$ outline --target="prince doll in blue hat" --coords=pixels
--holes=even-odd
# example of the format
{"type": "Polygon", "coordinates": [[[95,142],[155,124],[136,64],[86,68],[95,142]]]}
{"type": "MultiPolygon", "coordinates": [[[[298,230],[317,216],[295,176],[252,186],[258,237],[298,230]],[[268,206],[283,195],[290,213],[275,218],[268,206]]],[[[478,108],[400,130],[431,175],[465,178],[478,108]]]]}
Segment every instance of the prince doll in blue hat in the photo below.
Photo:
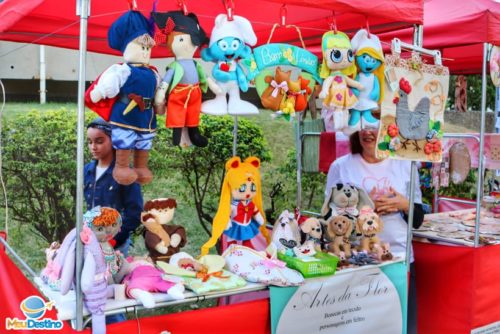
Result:
{"type": "MultiPolygon", "coordinates": [[[[152,140],[156,133],[156,116],[152,103],[159,81],[159,77],[155,68],[149,65],[151,50],[155,43],[151,35],[152,26],[147,19],[138,11],[130,10],[115,21],[108,31],[108,42],[110,47],[121,52],[125,62],[120,64],[114,64],[101,74],[96,83],[89,88],[91,103],[86,103],[89,108],[99,113],[93,106],[101,100],[113,99],[109,120],[112,130],[111,134],[113,147],[116,151],[116,159],[113,177],[117,182],[123,185],[129,185],[135,182],[142,184],[150,183],[153,176],[147,165],[150,150],[152,146],[152,140]],[[129,159],[133,151],[134,169],[129,168],[129,159]]],[[[100,114],[107,120],[105,115],[100,114]]]]}

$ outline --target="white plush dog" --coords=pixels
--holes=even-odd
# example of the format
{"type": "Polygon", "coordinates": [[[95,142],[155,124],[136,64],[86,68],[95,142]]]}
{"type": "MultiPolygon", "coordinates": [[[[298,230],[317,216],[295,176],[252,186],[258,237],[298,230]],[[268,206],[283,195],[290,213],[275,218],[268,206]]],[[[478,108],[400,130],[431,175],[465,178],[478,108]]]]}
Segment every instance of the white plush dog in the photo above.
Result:
{"type": "Polygon", "coordinates": [[[297,220],[295,219],[294,214],[285,209],[280,215],[276,221],[273,228],[272,237],[272,241],[275,245],[279,252],[280,251],[290,249],[300,245],[300,234],[297,220]]]}

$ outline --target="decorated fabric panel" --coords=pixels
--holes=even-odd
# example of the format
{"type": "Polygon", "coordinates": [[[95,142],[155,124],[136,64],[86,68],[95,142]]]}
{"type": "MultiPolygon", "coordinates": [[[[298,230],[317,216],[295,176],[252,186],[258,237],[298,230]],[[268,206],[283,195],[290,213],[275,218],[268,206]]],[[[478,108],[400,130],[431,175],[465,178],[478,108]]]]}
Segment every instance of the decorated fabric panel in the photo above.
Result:
{"type": "Polygon", "coordinates": [[[296,112],[302,112],[307,108],[308,102],[315,87],[316,83],[322,81],[317,77],[318,59],[314,54],[304,49],[293,45],[278,43],[273,43],[260,46],[254,49],[254,59],[250,62],[249,70],[257,73],[255,79],[255,85],[263,107],[275,112],[274,116],[281,116],[288,120],[295,115],[296,112]]]}
{"type": "Polygon", "coordinates": [[[226,269],[242,277],[246,280],[251,282],[260,283],[271,285],[284,286],[293,286],[302,284],[304,280],[303,276],[297,271],[287,268],[284,263],[276,258],[269,258],[265,252],[259,252],[244,246],[233,244],[222,255],[226,261],[226,269]]]}
{"type": "Polygon", "coordinates": [[[498,46],[493,46],[490,57],[490,73],[492,81],[495,86],[496,87],[500,87],[500,47],[498,46]]]}
{"type": "Polygon", "coordinates": [[[211,274],[207,274],[207,277],[201,278],[183,277],[184,282],[186,287],[191,290],[197,294],[205,294],[209,292],[218,291],[222,291],[242,287],[246,285],[246,281],[242,278],[228,271],[224,270],[219,272],[211,274]]]}
{"type": "Polygon", "coordinates": [[[396,55],[386,55],[385,62],[386,66],[384,83],[386,92],[382,103],[380,128],[377,143],[377,157],[382,158],[390,157],[397,159],[437,162],[441,161],[442,155],[442,147],[441,142],[443,133],[444,117],[444,111],[449,85],[449,73],[448,68],[436,65],[429,65],[422,62],[418,55],[414,55],[409,59],[403,59],[396,55]]]}

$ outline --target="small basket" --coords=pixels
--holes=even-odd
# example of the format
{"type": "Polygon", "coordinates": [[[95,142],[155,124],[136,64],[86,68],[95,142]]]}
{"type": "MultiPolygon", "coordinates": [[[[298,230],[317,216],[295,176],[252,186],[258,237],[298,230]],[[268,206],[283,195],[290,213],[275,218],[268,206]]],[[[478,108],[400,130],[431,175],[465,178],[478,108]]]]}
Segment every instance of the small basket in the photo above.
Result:
{"type": "Polygon", "coordinates": [[[278,252],[278,258],[286,263],[289,268],[294,269],[300,272],[305,278],[309,278],[321,276],[332,275],[335,273],[339,259],[337,257],[324,253],[317,252],[314,256],[318,261],[304,261],[303,259],[296,257],[292,257],[278,252]]]}

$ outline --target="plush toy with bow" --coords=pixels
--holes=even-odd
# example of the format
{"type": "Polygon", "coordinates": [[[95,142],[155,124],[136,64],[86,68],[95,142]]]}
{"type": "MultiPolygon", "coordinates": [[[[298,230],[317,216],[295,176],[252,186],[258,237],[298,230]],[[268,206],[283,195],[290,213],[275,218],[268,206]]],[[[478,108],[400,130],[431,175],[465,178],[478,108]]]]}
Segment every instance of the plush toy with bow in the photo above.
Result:
{"type": "Polygon", "coordinates": [[[211,247],[213,247],[223,232],[228,239],[229,245],[240,241],[247,247],[253,248],[251,240],[261,232],[269,243],[269,239],[265,223],[265,216],[262,202],[260,169],[260,160],[255,157],[249,157],[243,162],[237,157],[233,157],[226,162],[226,174],[222,186],[218,210],[212,224],[212,237],[202,246],[201,255],[206,255],[211,247]]]}
{"type": "Polygon", "coordinates": [[[279,111],[282,103],[286,97],[286,93],[288,92],[288,82],[290,79],[291,71],[284,71],[278,66],[276,68],[274,77],[270,75],[265,77],[265,82],[269,84],[269,85],[262,94],[261,98],[261,102],[264,108],[267,108],[274,111],[279,111]]]}
{"type": "Polygon", "coordinates": [[[187,242],[186,233],[185,229],[181,226],[177,225],[169,224],[173,219],[177,204],[175,199],[167,198],[161,198],[147,201],[144,206],[144,210],[141,214],[141,220],[146,228],[144,235],[145,242],[150,256],[154,262],[159,261],[168,261],[172,255],[178,252],[187,242]]]}
{"type": "Polygon", "coordinates": [[[360,247],[361,251],[377,253],[377,249],[381,247],[381,242],[377,234],[383,232],[383,222],[378,215],[374,212],[373,208],[368,206],[364,206],[361,210],[356,225],[356,232],[362,236],[360,247]]]}
{"type": "Polygon", "coordinates": [[[235,15],[230,21],[225,14],[219,14],[216,18],[214,27],[211,35],[209,47],[201,51],[202,60],[214,62],[215,64],[212,71],[212,75],[223,91],[216,93],[215,99],[203,102],[202,107],[202,112],[211,115],[223,115],[227,114],[236,115],[242,115],[257,114],[258,110],[256,106],[240,99],[240,90],[246,92],[249,87],[249,81],[240,62],[241,59],[248,59],[252,55],[252,51],[250,47],[257,43],[257,38],[253,30],[251,23],[245,18],[235,15]],[[226,95],[229,95],[229,101],[226,100],[226,95]]]}
{"type": "Polygon", "coordinates": [[[373,34],[369,34],[365,29],[360,29],[352,39],[352,46],[355,53],[356,63],[359,72],[356,77],[356,81],[360,83],[364,88],[363,90],[353,89],[354,94],[358,96],[358,101],[350,111],[349,126],[348,133],[352,133],[366,127],[378,128],[378,120],[372,116],[372,111],[377,110],[383,99],[384,87],[384,56],[381,44],[379,38],[373,34]]]}
{"type": "Polygon", "coordinates": [[[166,73],[155,96],[155,106],[163,112],[168,91],[166,126],[173,129],[173,144],[178,146],[181,142],[182,128],[187,127],[190,140],[195,146],[206,147],[209,141],[199,132],[202,92],[206,92],[208,86],[215,93],[221,92],[219,87],[211,79],[207,78],[201,65],[193,59],[195,51],[202,45],[209,42],[205,32],[201,27],[197,17],[193,12],[186,15],[181,11],[171,11],[165,13],[155,12],[151,13],[160,31],[154,36],[160,38],[163,36],[166,40],[168,49],[175,55],[175,61],[168,65],[166,73]]]}
{"type": "Polygon", "coordinates": [[[156,116],[152,103],[159,80],[156,69],[149,65],[151,50],[155,43],[150,33],[150,25],[147,19],[138,11],[132,10],[124,14],[113,23],[108,32],[108,42],[110,47],[121,52],[125,62],[113,65],[100,75],[98,79],[87,89],[85,100],[87,107],[96,112],[112,125],[112,141],[116,160],[112,175],[119,184],[128,185],[136,181],[142,185],[151,182],[153,176],[147,165],[152,142],[156,129],[156,116]],[[129,168],[129,158],[133,150],[134,169],[129,168]]]}
{"type": "Polygon", "coordinates": [[[347,127],[349,114],[347,110],[351,108],[356,104],[357,99],[351,88],[356,88],[363,91],[363,86],[351,78],[356,75],[356,67],[354,63],[354,56],[351,44],[348,36],[341,32],[328,31],[322,36],[322,44],[323,62],[320,69],[320,77],[325,79],[319,97],[324,99],[323,104],[322,117],[324,120],[326,130],[330,132],[342,130],[347,127]]]}

